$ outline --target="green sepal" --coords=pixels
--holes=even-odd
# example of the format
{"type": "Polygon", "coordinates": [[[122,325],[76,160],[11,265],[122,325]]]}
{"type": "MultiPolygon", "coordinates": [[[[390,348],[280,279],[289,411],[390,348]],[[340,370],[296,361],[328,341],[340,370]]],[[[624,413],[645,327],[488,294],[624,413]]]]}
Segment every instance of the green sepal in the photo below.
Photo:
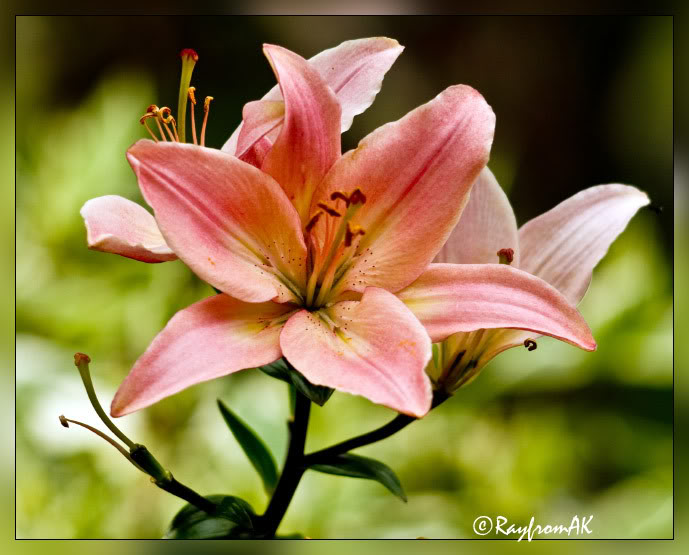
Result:
{"type": "Polygon", "coordinates": [[[383,463],[377,460],[348,453],[347,454],[337,455],[324,460],[321,463],[310,466],[310,469],[329,474],[350,477],[374,480],[380,483],[384,486],[392,493],[401,499],[406,502],[407,498],[404,492],[399,479],[389,467],[383,463]]]}
{"type": "Polygon", "coordinates": [[[254,525],[257,518],[253,508],[243,499],[233,496],[215,494],[205,497],[219,507],[215,514],[211,515],[190,504],[185,505],[174,517],[163,539],[214,539],[247,538],[255,537],[254,525]]]}
{"type": "Polygon", "coordinates": [[[220,412],[235,438],[243,450],[258,473],[262,480],[267,493],[271,495],[277,485],[278,477],[277,466],[274,458],[269,449],[253,429],[235,414],[219,399],[217,401],[220,412]]]}
{"type": "Polygon", "coordinates": [[[295,388],[308,398],[319,406],[323,406],[333,394],[334,390],[327,387],[312,384],[301,374],[285,359],[281,358],[273,363],[259,367],[261,371],[270,376],[295,386],[295,388]]]}

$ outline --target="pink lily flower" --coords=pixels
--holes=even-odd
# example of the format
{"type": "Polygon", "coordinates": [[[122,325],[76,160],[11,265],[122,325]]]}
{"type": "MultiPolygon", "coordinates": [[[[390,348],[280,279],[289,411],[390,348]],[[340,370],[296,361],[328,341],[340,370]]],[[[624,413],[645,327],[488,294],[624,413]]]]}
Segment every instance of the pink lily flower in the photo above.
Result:
{"type": "MultiPolygon", "coordinates": [[[[431,340],[424,325],[395,293],[415,282],[420,300],[435,293],[435,282],[425,292],[421,286],[429,265],[457,224],[471,187],[488,159],[496,118],[478,92],[466,86],[453,86],[396,122],[386,124],[361,141],[358,148],[341,156],[340,137],[346,107],[352,115],[372,100],[371,83],[381,79],[357,78],[372,74],[367,70],[355,71],[339,91],[349,82],[362,90],[350,90],[352,102],[338,96],[315,67],[299,56],[279,46],[263,47],[278,80],[282,101],[269,98],[246,106],[242,128],[226,146],[233,154],[190,144],[141,140],[126,153],[146,200],[155,210],[155,223],[168,248],[205,281],[223,292],[179,311],[138,360],[113,399],[111,414],[121,417],[197,383],[285,358],[312,383],[359,395],[403,413],[422,417],[431,407],[432,389],[425,368],[431,357],[431,340]]],[[[486,310],[481,302],[439,307],[439,313],[452,314],[447,333],[493,326],[492,311],[501,310],[499,325],[554,333],[588,350],[596,346],[584,321],[566,299],[543,281],[507,266],[499,266],[486,280],[482,276],[452,275],[451,287],[472,286],[478,298],[499,297],[486,310]],[[505,288],[522,293],[537,309],[529,313],[503,292],[505,288]]],[[[111,228],[99,247],[128,255],[121,247],[133,243],[123,230],[111,228]]],[[[169,257],[152,231],[133,247],[169,257]]],[[[88,228],[107,217],[84,207],[88,228]]],[[[389,51],[385,69],[371,72],[381,77],[391,62],[389,51]]],[[[110,218],[109,223],[128,222],[126,218],[110,218]]]]}
{"type": "MultiPolygon", "coordinates": [[[[498,258],[502,258],[503,262],[548,282],[574,305],[579,303],[588,289],[594,268],[607,252],[610,246],[640,208],[650,203],[647,194],[633,187],[617,184],[600,185],[581,191],[549,211],[531,220],[518,229],[515,216],[507,197],[490,170],[486,166],[472,188],[470,199],[459,223],[427,272],[420,280],[399,294],[421,321],[434,339],[434,355],[426,370],[436,388],[451,393],[473,380],[487,363],[504,350],[522,345],[531,350],[536,349],[537,330],[526,327],[522,330],[508,329],[513,326],[482,328],[448,335],[448,322],[437,318],[431,307],[415,302],[417,296],[427,294],[428,283],[435,276],[438,295],[449,294],[443,287],[442,276],[446,273],[462,272],[468,274],[484,275],[492,271],[498,258]]],[[[453,291],[456,303],[475,302],[476,298],[468,299],[465,291],[453,291]]],[[[563,341],[569,340],[555,333],[545,333],[563,341]]],[[[534,309],[524,302],[524,310],[534,309]]]]}
{"type": "MultiPolygon", "coordinates": [[[[309,63],[334,92],[341,107],[341,132],[349,129],[355,116],[364,112],[373,102],[381,87],[383,78],[404,48],[396,40],[383,37],[368,38],[346,41],[336,47],[328,49],[309,59],[309,63]]],[[[153,263],[176,260],[177,256],[167,245],[154,218],[141,206],[120,196],[110,195],[89,200],[81,210],[87,229],[87,242],[90,249],[117,254],[144,262],[153,263]]],[[[248,103],[244,109],[255,138],[253,144],[250,137],[243,137],[242,150],[237,152],[237,143],[244,124],[240,125],[221,149],[258,167],[280,131],[284,118],[284,102],[278,84],[259,101],[248,103]],[[264,112],[264,122],[255,121],[264,112]],[[261,128],[267,136],[260,136],[261,128]]]]}

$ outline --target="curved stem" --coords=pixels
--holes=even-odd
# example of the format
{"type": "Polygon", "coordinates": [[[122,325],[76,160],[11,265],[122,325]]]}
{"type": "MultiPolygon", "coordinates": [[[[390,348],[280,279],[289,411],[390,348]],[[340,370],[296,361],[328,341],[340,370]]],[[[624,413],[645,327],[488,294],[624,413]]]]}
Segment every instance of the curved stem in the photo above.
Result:
{"type": "Polygon", "coordinates": [[[262,518],[264,524],[267,537],[273,537],[283,518],[306,468],[304,464],[304,451],[311,405],[311,401],[297,390],[293,420],[289,422],[290,440],[284,467],[274,493],[262,518]]]}
{"type": "MultiPolygon", "coordinates": [[[[370,432],[358,436],[324,449],[305,455],[304,451],[310,411],[311,401],[297,390],[293,419],[289,423],[290,439],[286,461],[275,491],[265,512],[261,518],[265,537],[273,538],[284,516],[305,471],[311,466],[319,463],[333,456],[346,453],[353,449],[374,443],[391,436],[418,419],[414,417],[400,414],[387,424],[370,432]]],[[[433,399],[432,408],[436,407],[448,399],[450,395],[443,391],[435,391],[433,399]]]]}
{"type": "MultiPolygon", "coordinates": [[[[304,466],[308,467],[321,462],[330,457],[346,453],[354,449],[371,444],[391,436],[398,432],[413,422],[417,420],[417,418],[402,414],[398,414],[395,418],[383,426],[372,431],[350,439],[321,450],[309,454],[304,457],[304,466]]],[[[449,395],[443,391],[439,390],[434,393],[432,408],[435,408],[449,398],[449,395]]]]}
{"type": "Polygon", "coordinates": [[[187,486],[179,482],[173,477],[171,475],[170,479],[163,482],[155,482],[157,486],[165,491],[182,499],[202,510],[210,515],[214,514],[218,507],[211,501],[202,496],[187,486]]]}

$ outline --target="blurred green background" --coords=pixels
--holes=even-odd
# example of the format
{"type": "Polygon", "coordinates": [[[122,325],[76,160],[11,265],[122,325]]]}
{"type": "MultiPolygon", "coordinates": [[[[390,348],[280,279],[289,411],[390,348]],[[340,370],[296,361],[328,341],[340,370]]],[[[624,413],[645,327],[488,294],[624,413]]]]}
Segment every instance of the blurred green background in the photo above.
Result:
{"type": "MultiPolygon", "coordinates": [[[[537,350],[513,349],[498,357],[475,382],[421,421],[386,441],[358,451],[388,463],[398,474],[410,499],[405,505],[376,483],[309,473],[302,482],[281,529],[317,538],[476,538],[471,526],[477,515],[504,515],[517,524],[569,522],[573,514],[593,514],[593,538],[665,538],[672,537],[673,491],[673,259],[672,18],[332,17],[19,17],[16,22],[16,329],[16,535],[23,538],[157,538],[183,503],[154,487],[105,443],[81,429],[60,427],[59,414],[98,425],[71,360],[75,350],[90,354],[96,388],[104,405],[153,337],[176,311],[213,292],[180,262],[152,265],[88,250],[79,209],[88,198],[112,193],[143,202],[124,154],[129,145],[146,134],[137,121],[149,104],[176,106],[180,48],[193,46],[201,55],[193,80],[198,96],[214,95],[206,144],[219,148],[240,120],[243,103],[262,97],[275,80],[260,50],[263,42],[277,43],[307,57],[348,39],[386,34],[407,47],[386,78],[375,103],[342,138],[346,150],[379,125],[398,118],[453,83],[469,83],[483,94],[498,116],[491,166],[511,199],[520,224],[587,186],[610,182],[630,183],[646,191],[663,212],[641,211],[604,259],[580,308],[598,340],[599,350],[591,354],[545,338],[537,350]]],[[[145,444],[183,481],[202,493],[238,494],[262,512],[267,500],[256,475],[219,416],[214,399],[220,397],[258,430],[281,462],[285,451],[287,396],[284,385],[254,370],[202,384],[117,422],[130,437],[145,444]]],[[[379,426],[394,413],[356,397],[336,393],[324,408],[314,407],[307,448],[311,450],[379,426]]]]}

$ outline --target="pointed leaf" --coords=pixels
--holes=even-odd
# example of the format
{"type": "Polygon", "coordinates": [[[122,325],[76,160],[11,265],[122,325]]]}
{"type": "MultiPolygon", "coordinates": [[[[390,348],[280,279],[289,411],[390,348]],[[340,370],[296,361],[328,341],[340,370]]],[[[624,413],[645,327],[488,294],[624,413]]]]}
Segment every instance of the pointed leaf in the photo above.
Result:
{"type": "Polygon", "coordinates": [[[219,398],[218,401],[218,407],[225,421],[239,444],[262,479],[265,488],[268,494],[271,494],[274,490],[278,480],[277,467],[273,456],[268,448],[254,430],[250,427],[227,407],[219,398]]]}
{"type": "Polygon", "coordinates": [[[216,514],[211,515],[190,504],[185,505],[176,515],[164,537],[166,539],[214,539],[252,537],[253,521],[256,515],[251,506],[241,498],[223,495],[208,495],[207,498],[218,506],[218,510],[216,514]]]}
{"type": "Polygon", "coordinates": [[[311,383],[301,374],[285,359],[282,358],[272,363],[259,367],[261,371],[274,378],[279,379],[293,386],[304,395],[319,406],[323,406],[335,391],[331,388],[315,385],[311,383]]]}
{"type": "Polygon", "coordinates": [[[330,458],[323,462],[309,467],[313,470],[324,473],[342,476],[374,480],[379,482],[395,495],[406,503],[407,499],[400,482],[393,470],[383,463],[377,460],[347,453],[330,458]]]}

